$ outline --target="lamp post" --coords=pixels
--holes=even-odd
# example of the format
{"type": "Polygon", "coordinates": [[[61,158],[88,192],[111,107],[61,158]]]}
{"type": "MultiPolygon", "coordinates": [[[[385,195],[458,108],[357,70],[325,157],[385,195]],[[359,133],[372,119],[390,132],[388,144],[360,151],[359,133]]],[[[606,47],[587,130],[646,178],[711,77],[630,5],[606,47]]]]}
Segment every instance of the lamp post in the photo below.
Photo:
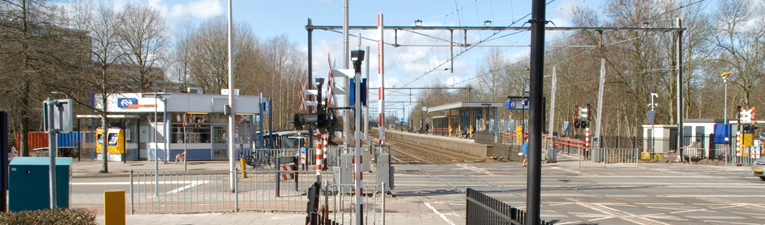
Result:
{"type": "MultiPolygon", "coordinates": [[[[723,123],[724,125],[728,125],[727,116],[727,76],[728,76],[733,72],[724,72],[720,75],[723,79],[724,83],[724,110],[723,123]]],[[[727,152],[729,151],[725,151],[725,164],[727,167],[727,156],[728,158],[727,152]]],[[[725,141],[728,142],[729,140],[729,133],[728,136],[725,137],[725,141]]]]}
{"type": "Polygon", "coordinates": [[[654,116],[653,120],[652,118],[651,120],[652,128],[651,133],[652,145],[651,153],[655,152],[655,110],[654,108],[656,105],[654,102],[654,97],[658,98],[658,94],[656,93],[651,93],[651,111],[653,112],[654,116]]]}
{"type": "MultiPolygon", "coordinates": [[[[154,163],[155,173],[159,174],[158,173],[158,163],[159,151],[158,146],[157,133],[156,129],[158,128],[157,113],[158,100],[161,100],[163,103],[163,108],[164,112],[163,119],[163,133],[166,137],[167,135],[168,122],[167,117],[167,109],[166,105],[167,99],[172,95],[169,93],[162,93],[154,92],[152,93],[145,93],[141,94],[141,98],[151,97],[155,97],[154,110],[154,132],[153,138],[155,150],[155,158],[154,163]]],[[[155,186],[154,193],[156,197],[158,194],[158,187],[159,185],[158,176],[155,176],[155,186]]],[[[169,149],[166,142],[163,140],[166,155],[165,164],[169,158],[169,149]]],[[[107,128],[103,128],[104,135],[108,134],[107,133],[107,128]]],[[[106,160],[106,157],[103,158],[106,160]]]]}

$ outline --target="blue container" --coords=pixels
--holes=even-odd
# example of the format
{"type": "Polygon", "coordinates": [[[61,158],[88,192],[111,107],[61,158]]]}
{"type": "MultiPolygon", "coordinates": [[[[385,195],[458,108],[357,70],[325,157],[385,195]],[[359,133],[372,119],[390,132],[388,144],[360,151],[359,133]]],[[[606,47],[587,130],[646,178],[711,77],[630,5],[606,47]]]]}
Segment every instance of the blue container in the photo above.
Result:
{"type": "MultiPolygon", "coordinates": [[[[9,165],[8,207],[9,211],[18,211],[44,209],[50,209],[49,174],[49,166],[50,158],[46,157],[15,157],[9,165]]],[[[72,171],[71,164],[72,158],[66,157],[56,157],[56,174],[57,206],[60,208],[69,208],[70,204],[71,190],[71,177],[72,171]]]]}

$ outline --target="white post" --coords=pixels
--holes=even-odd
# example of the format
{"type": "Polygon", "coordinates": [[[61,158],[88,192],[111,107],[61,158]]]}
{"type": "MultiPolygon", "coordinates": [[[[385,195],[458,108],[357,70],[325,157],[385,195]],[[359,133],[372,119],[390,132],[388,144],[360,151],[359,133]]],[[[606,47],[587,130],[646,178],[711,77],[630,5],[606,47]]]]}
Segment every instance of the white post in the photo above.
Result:
{"type": "Polygon", "coordinates": [[[234,141],[235,125],[235,111],[234,100],[235,92],[233,66],[233,29],[232,0],[228,0],[228,5],[228,90],[229,88],[228,99],[229,110],[228,121],[227,142],[229,154],[230,190],[233,192],[235,188],[236,176],[234,171],[235,167],[234,141]]]}
{"type": "Polygon", "coordinates": [[[384,92],[384,43],[383,20],[383,14],[379,12],[378,17],[378,34],[379,36],[377,45],[378,51],[378,86],[378,105],[379,113],[378,117],[379,135],[379,144],[384,144],[385,136],[385,126],[384,119],[385,121],[384,92]]]}
{"type": "MultiPolygon", "coordinates": [[[[547,149],[547,157],[551,157],[555,155],[557,155],[551,151],[554,151],[554,140],[553,136],[554,120],[555,103],[556,91],[557,80],[556,73],[556,68],[557,67],[553,66],[552,78],[551,83],[552,88],[551,89],[551,99],[549,113],[550,117],[549,115],[548,134],[549,139],[550,137],[551,143],[550,148],[547,149]]],[[[555,158],[551,159],[547,159],[548,161],[553,160],[554,160],[558,161],[555,158]]]]}
{"type": "Polygon", "coordinates": [[[601,120],[602,122],[601,117],[603,111],[602,107],[603,97],[603,93],[605,78],[606,71],[605,64],[605,60],[603,57],[601,60],[601,69],[600,73],[599,90],[598,100],[597,113],[596,121],[597,123],[596,128],[595,135],[594,135],[597,139],[598,140],[596,144],[598,148],[602,147],[601,145],[600,147],[601,140],[600,142],[601,120]]]}
{"type": "MultiPolygon", "coordinates": [[[[365,59],[367,60],[366,65],[366,72],[365,77],[367,81],[367,89],[365,89],[367,98],[367,102],[369,102],[369,92],[368,88],[370,83],[369,79],[370,63],[371,62],[370,55],[370,48],[368,45],[366,48],[366,53],[365,51],[366,56],[365,59]]],[[[369,128],[369,107],[368,104],[365,108],[364,119],[363,118],[364,124],[364,140],[368,140],[369,138],[368,132],[369,128]]]]}

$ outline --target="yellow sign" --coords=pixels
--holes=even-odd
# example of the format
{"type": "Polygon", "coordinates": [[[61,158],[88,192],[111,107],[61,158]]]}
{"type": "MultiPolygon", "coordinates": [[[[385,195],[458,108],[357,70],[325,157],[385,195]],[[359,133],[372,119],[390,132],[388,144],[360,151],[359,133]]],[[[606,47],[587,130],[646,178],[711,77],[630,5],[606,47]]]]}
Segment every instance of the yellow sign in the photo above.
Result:
{"type": "Polygon", "coordinates": [[[762,172],[762,169],[760,168],[756,168],[755,167],[754,172],[758,172],[758,173],[762,172]]]}
{"type": "Polygon", "coordinates": [[[522,131],[523,133],[523,129],[522,125],[518,125],[520,126],[516,126],[516,143],[519,144],[523,144],[523,136],[522,131]]]}

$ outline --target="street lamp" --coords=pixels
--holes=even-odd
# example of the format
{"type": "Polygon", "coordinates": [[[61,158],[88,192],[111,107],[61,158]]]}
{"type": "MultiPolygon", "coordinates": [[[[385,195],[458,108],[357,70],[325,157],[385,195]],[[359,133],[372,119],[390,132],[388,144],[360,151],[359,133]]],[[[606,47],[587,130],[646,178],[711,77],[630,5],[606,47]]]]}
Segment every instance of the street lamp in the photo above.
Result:
{"type": "MultiPolygon", "coordinates": [[[[161,99],[163,103],[164,112],[163,115],[163,120],[165,120],[163,130],[163,134],[167,137],[167,128],[169,127],[167,121],[167,106],[166,101],[172,95],[169,93],[160,93],[154,92],[152,93],[142,93],[141,96],[143,98],[151,97],[155,98],[154,109],[154,135],[155,155],[155,173],[159,174],[158,173],[158,161],[159,153],[157,135],[156,129],[158,128],[157,113],[157,107],[158,103],[157,101],[161,99]]],[[[169,159],[169,148],[167,142],[163,141],[166,155],[164,164],[166,164],[169,159]]],[[[159,185],[158,176],[155,176],[155,186],[154,193],[156,197],[158,194],[158,187],[159,185]]],[[[186,167],[186,160],[184,160],[184,167],[186,167]]],[[[103,128],[105,134],[107,129],[103,128]]],[[[186,153],[184,149],[184,156],[186,153]]],[[[106,157],[103,158],[106,160],[106,157]]]]}
{"type": "Polygon", "coordinates": [[[733,72],[724,72],[720,75],[723,79],[724,83],[724,117],[723,115],[724,124],[727,124],[727,84],[727,77],[733,72]]]}
{"type": "Polygon", "coordinates": [[[655,109],[653,108],[657,105],[654,102],[654,98],[658,98],[658,94],[656,93],[651,93],[651,111],[653,114],[653,116],[654,118],[651,118],[652,129],[651,132],[652,145],[651,146],[651,153],[654,153],[655,151],[655,109]]]}
{"type": "MultiPolygon", "coordinates": [[[[724,83],[724,112],[723,121],[724,125],[728,125],[727,116],[727,77],[733,72],[727,71],[729,72],[724,72],[720,75],[723,79],[724,83]]],[[[727,160],[728,154],[727,156],[728,151],[725,151],[725,164],[727,167],[727,160]]],[[[725,137],[725,141],[728,142],[730,133],[725,137]]]]}

